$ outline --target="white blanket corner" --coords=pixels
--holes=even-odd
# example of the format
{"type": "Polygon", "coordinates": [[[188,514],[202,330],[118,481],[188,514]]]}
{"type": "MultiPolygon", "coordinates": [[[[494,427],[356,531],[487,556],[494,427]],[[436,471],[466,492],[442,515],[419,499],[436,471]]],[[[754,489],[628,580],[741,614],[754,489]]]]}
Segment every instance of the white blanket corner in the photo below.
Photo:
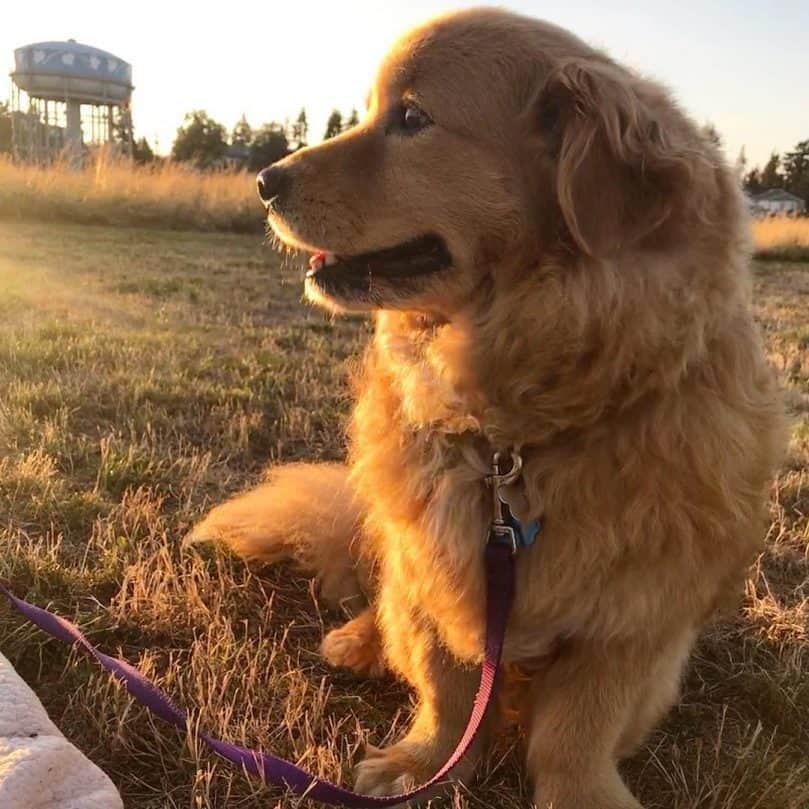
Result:
{"type": "Polygon", "coordinates": [[[108,777],[67,740],[49,718],[39,699],[15,671],[7,659],[0,653],[0,807],[11,809],[124,809],[118,792],[108,777]]]}

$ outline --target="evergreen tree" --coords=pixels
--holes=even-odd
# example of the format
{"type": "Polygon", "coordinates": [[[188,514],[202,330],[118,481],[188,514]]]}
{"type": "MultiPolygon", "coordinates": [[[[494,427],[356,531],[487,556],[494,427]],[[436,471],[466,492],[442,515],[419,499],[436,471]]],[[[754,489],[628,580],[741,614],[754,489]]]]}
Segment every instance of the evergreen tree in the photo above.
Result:
{"type": "Polygon", "coordinates": [[[253,138],[253,134],[252,129],[244,114],[243,114],[235,125],[231,134],[231,144],[235,145],[250,146],[253,138]]]}
{"type": "Polygon", "coordinates": [[[760,172],[758,168],[754,168],[744,176],[743,187],[746,191],[752,195],[756,195],[760,193],[764,190],[762,185],[760,172]]]}
{"type": "Polygon", "coordinates": [[[339,110],[334,109],[331,114],[327,122],[326,130],[324,136],[324,140],[332,138],[340,134],[343,128],[342,115],[339,110]]]}
{"type": "Polygon", "coordinates": [[[785,185],[785,189],[809,202],[809,140],[805,140],[798,143],[793,150],[785,154],[782,161],[785,185]]]}
{"type": "Polygon", "coordinates": [[[747,166],[747,162],[745,146],[743,145],[740,150],[739,154],[736,161],[735,167],[736,176],[743,182],[746,174],[747,166]]]}
{"type": "Polygon", "coordinates": [[[346,122],[345,121],[344,130],[350,129],[359,124],[359,116],[356,108],[352,107],[350,116],[346,122]]]}
{"type": "Polygon", "coordinates": [[[783,188],[784,184],[784,180],[783,176],[779,170],[781,160],[779,153],[773,152],[761,173],[761,181],[762,187],[766,190],[776,188],[783,188]]]}
{"type": "Polygon", "coordinates": [[[132,153],[133,160],[138,164],[145,164],[153,162],[156,159],[154,153],[145,136],[134,141],[132,153]]]}
{"type": "Polygon", "coordinates": [[[296,149],[305,147],[308,142],[308,123],[305,108],[301,108],[300,112],[295,122],[292,127],[292,135],[291,139],[294,143],[296,149]]]}

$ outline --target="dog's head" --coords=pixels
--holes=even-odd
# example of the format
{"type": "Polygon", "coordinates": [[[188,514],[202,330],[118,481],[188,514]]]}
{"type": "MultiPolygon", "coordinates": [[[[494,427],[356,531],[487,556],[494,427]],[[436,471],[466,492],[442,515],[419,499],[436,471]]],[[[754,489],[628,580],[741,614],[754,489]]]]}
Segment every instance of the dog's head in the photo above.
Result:
{"type": "Polygon", "coordinates": [[[385,59],[372,90],[362,124],[321,145],[299,151],[259,174],[259,190],[267,206],[269,223],[281,242],[314,253],[306,282],[308,297],[337,309],[399,308],[447,315],[466,304],[478,289],[563,254],[603,258],[627,249],[660,246],[700,216],[706,192],[697,186],[698,166],[709,147],[663,92],[618,66],[565,31],[548,24],[485,8],[439,18],[403,36],[385,59]]]}

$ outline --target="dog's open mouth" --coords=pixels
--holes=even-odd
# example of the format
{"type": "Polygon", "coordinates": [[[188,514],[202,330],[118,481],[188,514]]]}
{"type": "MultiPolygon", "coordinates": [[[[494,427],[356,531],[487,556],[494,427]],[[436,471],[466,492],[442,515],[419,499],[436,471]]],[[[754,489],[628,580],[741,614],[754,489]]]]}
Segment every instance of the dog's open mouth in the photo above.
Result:
{"type": "Polygon", "coordinates": [[[327,293],[360,292],[371,292],[375,281],[406,282],[448,268],[452,262],[451,256],[444,240],[432,233],[392,247],[351,256],[339,256],[323,251],[318,252],[311,256],[306,277],[327,293]]]}

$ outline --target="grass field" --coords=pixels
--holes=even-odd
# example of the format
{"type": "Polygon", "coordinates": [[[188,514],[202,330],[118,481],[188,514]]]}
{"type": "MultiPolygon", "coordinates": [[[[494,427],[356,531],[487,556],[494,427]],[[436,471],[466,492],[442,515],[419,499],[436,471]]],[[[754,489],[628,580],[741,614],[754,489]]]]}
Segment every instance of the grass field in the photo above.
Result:
{"type": "Polygon", "coordinates": [[[263,225],[260,206],[256,204],[255,178],[246,172],[197,172],[185,164],[168,162],[140,167],[100,150],[94,161],[81,170],[72,170],[62,163],[45,166],[16,163],[0,155],[0,219],[8,221],[104,225],[209,231],[262,233],[263,225]]]}
{"type": "MultiPolygon", "coordinates": [[[[282,266],[257,236],[0,223],[0,571],[17,593],[75,619],[96,643],[147,670],[211,733],[288,756],[318,772],[346,782],[366,740],[378,745],[407,723],[408,690],[390,681],[370,682],[327,669],[316,653],[320,637],[338,618],[324,611],[307,581],[288,569],[252,569],[212,548],[181,549],[182,535],[207,506],[259,479],[268,462],[342,457],[344,422],[349,406],[344,382],[346,367],[369,336],[364,320],[332,321],[301,303],[299,270],[282,266]]],[[[768,261],[756,267],[756,305],[773,361],[783,376],[795,422],[790,455],[774,489],[767,551],[751,572],[742,606],[705,634],[690,668],[682,703],[624,771],[648,809],[801,809],[809,807],[809,263],[768,261]]],[[[0,647],[39,695],[62,730],[113,777],[130,809],[264,809],[296,805],[281,794],[249,781],[145,713],[90,662],[51,642],[0,607],[0,647]]],[[[508,735],[475,787],[434,805],[514,809],[531,804],[519,768],[519,739],[508,735]]]]}
{"type": "Polygon", "coordinates": [[[753,227],[756,255],[760,258],[783,260],[804,260],[809,261],[809,217],[793,218],[780,216],[754,220],[753,227]]]}

